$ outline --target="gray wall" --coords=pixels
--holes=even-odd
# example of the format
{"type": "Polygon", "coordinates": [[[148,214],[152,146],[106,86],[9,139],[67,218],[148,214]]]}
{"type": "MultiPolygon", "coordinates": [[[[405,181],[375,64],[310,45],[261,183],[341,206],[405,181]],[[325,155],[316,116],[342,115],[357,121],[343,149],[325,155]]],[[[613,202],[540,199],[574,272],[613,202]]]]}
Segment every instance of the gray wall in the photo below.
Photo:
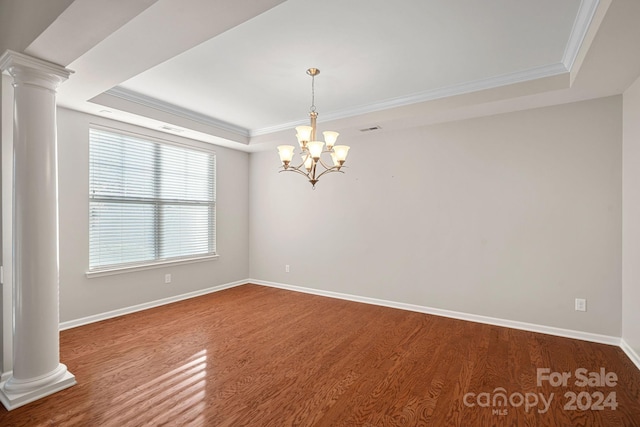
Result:
{"type": "MultiPolygon", "coordinates": [[[[220,255],[217,260],[158,268],[89,279],[85,275],[88,265],[88,131],[90,123],[94,123],[167,139],[189,142],[188,140],[61,108],[58,112],[58,127],[60,250],[60,317],[63,322],[191,292],[246,279],[249,275],[248,222],[248,171],[249,157],[247,153],[215,146],[217,157],[217,248],[220,255]],[[172,273],[172,284],[164,284],[164,273],[172,273]]],[[[191,141],[194,145],[211,146],[207,144],[191,141]]]]}
{"type": "Polygon", "coordinates": [[[314,191],[302,177],[279,173],[276,150],[250,154],[218,147],[218,260],[88,279],[84,276],[88,263],[87,227],[88,215],[88,127],[91,122],[169,138],[163,134],[64,109],[58,111],[60,182],[60,229],[61,321],[68,321],[252,277],[256,279],[601,334],[621,336],[622,193],[622,96],[397,131],[364,134],[348,138],[352,149],[346,174],[325,176],[314,191]],[[582,314],[573,310],[574,297],[588,298],[588,311],[582,314]],[[164,284],[164,273],[173,273],[173,284],[164,284]],[[291,265],[291,273],[285,273],[284,265],[291,265]]]}
{"type": "Polygon", "coordinates": [[[622,96],[616,96],[589,101],[404,130],[364,134],[341,141],[352,146],[346,174],[324,176],[314,192],[302,176],[276,172],[279,163],[275,150],[250,155],[250,220],[251,278],[387,300],[613,336],[621,335],[621,208],[622,96]],[[575,297],[588,298],[588,312],[574,312],[575,297]],[[291,273],[285,273],[285,264],[290,264],[291,273]]]}
{"type": "Polygon", "coordinates": [[[623,292],[622,296],[623,306],[623,317],[622,338],[640,356],[640,78],[624,93],[623,134],[623,279],[623,292]]]}

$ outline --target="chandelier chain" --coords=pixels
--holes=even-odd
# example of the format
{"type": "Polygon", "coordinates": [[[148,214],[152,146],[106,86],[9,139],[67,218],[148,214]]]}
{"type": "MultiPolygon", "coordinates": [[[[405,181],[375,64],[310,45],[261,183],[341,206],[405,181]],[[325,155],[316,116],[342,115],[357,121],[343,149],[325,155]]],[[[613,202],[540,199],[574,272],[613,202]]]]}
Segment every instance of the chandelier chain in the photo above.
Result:
{"type": "Polygon", "coordinates": [[[316,111],[315,100],[315,75],[312,75],[312,100],[310,108],[310,112],[314,112],[316,111]]]}

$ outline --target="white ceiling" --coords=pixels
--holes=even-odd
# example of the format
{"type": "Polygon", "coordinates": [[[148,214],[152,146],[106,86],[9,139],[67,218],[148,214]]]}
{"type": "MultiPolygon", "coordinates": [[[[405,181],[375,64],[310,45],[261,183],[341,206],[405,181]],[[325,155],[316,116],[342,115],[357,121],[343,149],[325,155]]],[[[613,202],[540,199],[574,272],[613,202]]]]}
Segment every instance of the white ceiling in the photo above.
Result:
{"type": "Polygon", "coordinates": [[[391,2],[387,0],[289,0],[263,14],[124,82],[118,86],[257,132],[301,119],[310,105],[310,79],[304,71],[311,66],[322,70],[316,81],[318,107],[322,113],[333,113],[442,88],[561,63],[580,5],[580,0],[545,0],[529,1],[495,0],[480,2],[476,0],[398,0],[391,2]]]}
{"type": "Polygon", "coordinates": [[[304,71],[311,66],[322,70],[316,81],[316,105],[320,114],[319,122],[347,134],[376,123],[386,128],[413,126],[435,121],[607,95],[625,88],[640,72],[640,61],[627,52],[609,58],[630,71],[624,75],[609,63],[592,56],[606,57],[613,42],[621,49],[637,47],[639,9],[637,0],[416,0],[256,0],[249,2],[226,0],[120,0],[107,2],[99,0],[75,0],[24,51],[66,66],[76,72],[59,90],[59,104],[67,107],[249,151],[280,138],[293,138],[291,127],[306,122],[310,101],[311,79],[304,71]],[[605,87],[593,70],[608,72],[614,80],[605,87]],[[583,64],[591,80],[581,83],[580,75],[583,64]]]}

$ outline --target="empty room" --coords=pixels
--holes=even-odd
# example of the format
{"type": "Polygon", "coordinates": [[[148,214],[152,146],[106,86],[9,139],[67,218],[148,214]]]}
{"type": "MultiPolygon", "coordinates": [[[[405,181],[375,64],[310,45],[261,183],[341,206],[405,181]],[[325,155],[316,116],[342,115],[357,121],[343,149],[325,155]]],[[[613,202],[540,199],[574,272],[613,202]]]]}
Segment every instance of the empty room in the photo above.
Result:
{"type": "Polygon", "coordinates": [[[318,2],[307,0],[0,0],[1,141],[0,358],[0,426],[378,426],[640,426],[640,24],[640,2],[633,0],[329,0],[318,2]]]}

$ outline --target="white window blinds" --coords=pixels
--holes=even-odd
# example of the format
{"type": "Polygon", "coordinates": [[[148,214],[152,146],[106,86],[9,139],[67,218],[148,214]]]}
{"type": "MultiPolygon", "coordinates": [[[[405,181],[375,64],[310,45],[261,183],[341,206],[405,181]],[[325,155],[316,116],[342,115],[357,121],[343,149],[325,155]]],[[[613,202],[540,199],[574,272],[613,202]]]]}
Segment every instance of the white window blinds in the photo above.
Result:
{"type": "Polygon", "coordinates": [[[127,134],[92,128],[90,132],[90,181],[89,220],[90,271],[132,265],[147,264],[159,261],[186,259],[211,255],[215,255],[215,153],[150,140],[127,134]]]}

